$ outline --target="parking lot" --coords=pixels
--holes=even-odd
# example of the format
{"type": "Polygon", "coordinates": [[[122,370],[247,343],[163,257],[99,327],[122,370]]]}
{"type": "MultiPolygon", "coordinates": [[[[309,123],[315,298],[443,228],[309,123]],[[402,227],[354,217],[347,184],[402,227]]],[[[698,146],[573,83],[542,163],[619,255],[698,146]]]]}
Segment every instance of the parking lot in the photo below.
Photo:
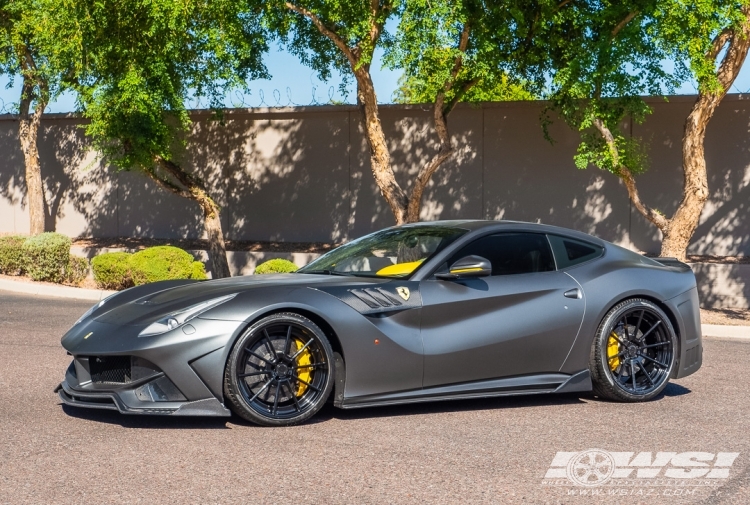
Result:
{"type": "Polygon", "coordinates": [[[536,503],[750,503],[750,404],[747,382],[750,342],[706,339],[703,367],[698,373],[670,385],[661,399],[645,404],[617,404],[577,395],[519,397],[343,411],[327,407],[308,424],[291,428],[259,428],[238,419],[208,419],[140,417],[62,407],[53,391],[70,360],[58,342],[64,331],[90,306],[90,302],[35,297],[0,292],[0,503],[536,503]],[[614,452],[676,452],[739,453],[726,479],[632,479],[591,489],[544,478],[557,453],[582,451],[593,448],[614,452]]]}

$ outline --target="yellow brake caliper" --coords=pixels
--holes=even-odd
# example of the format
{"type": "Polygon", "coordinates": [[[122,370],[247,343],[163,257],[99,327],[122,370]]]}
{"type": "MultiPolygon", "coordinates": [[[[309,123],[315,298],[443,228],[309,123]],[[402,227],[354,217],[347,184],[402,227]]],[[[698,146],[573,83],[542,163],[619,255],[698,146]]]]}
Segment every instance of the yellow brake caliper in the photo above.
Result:
{"type": "MultiPolygon", "coordinates": [[[[298,385],[296,396],[299,397],[303,395],[307,389],[308,386],[301,381],[312,383],[313,368],[297,368],[297,375],[301,380],[298,385]]],[[[296,366],[301,367],[312,364],[312,354],[308,348],[306,348],[296,357],[296,366]]],[[[300,340],[296,339],[293,341],[297,349],[293,352],[297,352],[304,347],[304,343],[300,340]]]]}
{"type": "Polygon", "coordinates": [[[619,352],[619,344],[616,338],[615,332],[613,331],[608,338],[607,349],[608,363],[611,370],[615,371],[620,364],[620,358],[617,356],[619,352]]]}

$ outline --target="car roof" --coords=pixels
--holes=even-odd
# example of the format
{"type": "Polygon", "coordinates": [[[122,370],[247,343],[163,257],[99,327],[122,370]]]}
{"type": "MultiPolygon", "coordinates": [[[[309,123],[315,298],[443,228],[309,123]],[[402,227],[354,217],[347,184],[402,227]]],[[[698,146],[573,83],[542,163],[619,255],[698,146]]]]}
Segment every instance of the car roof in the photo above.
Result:
{"type": "Polygon", "coordinates": [[[510,229],[534,231],[540,233],[546,233],[566,235],[572,238],[591,241],[601,245],[606,244],[603,240],[583,232],[566,228],[545,224],[520,221],[506,220],[449,220],[427,221],[408,224],[402,226],[439,226],[463,228],[472,232],[479,230],[487,229],[488,231],[492,229],[501,230],[506,227],[510,229]]]}

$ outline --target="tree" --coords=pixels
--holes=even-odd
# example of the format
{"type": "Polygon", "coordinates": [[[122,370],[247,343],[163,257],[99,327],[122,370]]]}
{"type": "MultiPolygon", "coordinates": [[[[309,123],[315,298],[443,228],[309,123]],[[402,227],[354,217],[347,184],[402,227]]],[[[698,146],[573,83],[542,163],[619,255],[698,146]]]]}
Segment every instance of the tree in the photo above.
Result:
{"type": "Polygon", "coordinates": [[[672,218],[653,222],[663,231],[662,256],[673,256],[684,260],[687,248],[698,224],[701,214],[709,195],[704,145],[705,134],[710,119],[738,76],[750,48],[750,1],[703,0],[687,3],[674,0],[660,3],[656,16],[659,29],[658,36],[663,46],[672,52],[678,61],[684,61],[698,82],[699,92],[694,106],[686,119],[682,145],[684,180],[682,199],[672,218]]]}
{"type": "Polygon", "coordinates": [[[57,10],[56,33],[73,37],[80,46],[83,63],[76,76],[80,108],[91,123],[85,129],[103,158],[121,170],[139,170],[166,190],[196,203],[202,211],[214,277],[230,276],[220,218],[220,209],[201,176],[185,167],[184,153],[192,122],[184,104],[192,97],[205,97],[216,110],[222,108],[225,90],[242,85],[249,79],[266,75],[260,56],[266,49],[265,38],[254,19],[239,15],[232,0],[122,0],[117,6],[92,0],[65,0],[66,10],[57,10]]]}
{"type": "Polygon", "coordinates": [[[569,2],[560,9],[541,37],[537,50],[549,48],[546,66],[553,76],[550,97],[555,107],[567,122],[583,134],[575,160],[580,169],[592,164],[621,178],[635,208],[663,233],[661,255],[685,260],[687,247],[696,227],[708,195],[706,168],[703,147],[706,125],[736,77],[748,51],[748,19],[741,4],[709,1],[686,4],[679,0],[667,1],[634,0],[622,2],[569,2]],[[641,200],[635,177],[647,169],[648,155],[643,142],[622,130],[623,120],[628,117],[641,123],[650,112],[641,95],[663,95],[689,76],[688,66],[699,83],[699,96],[686,122],[683,140],[683,199],[671,219],[641,200]],[[673,58],[677,64],[674,73],[664,71],[663,60],[673,58]],[[717,68],[716,59],[724,48],[725,53],[717,68]]]}
{"type": "Polygon", "coordinates": [[[406,222],[419,221],[423,192],[439,167],[455,153],[455,147],[448,130],[448,117],[459,101],[534,99],[533,88],[538,89],[542,86],[518,77],[524,73],[526,51],[523,42],[532,30],[534,21],[526,2],[508,2],[501,4],[479,0],[405,0],[397,35],[390,45],[385,61],[392,68],[404,68],[404,74],[396,97],[397,101],[416,103],[432,103],[434,128],[440,143],[438,152],[419,170],[407,199],[406,222]]]}
{"type": "Polygon", "coordinates": [[[50,98],[56,96],[60,89],[60,81],[55,62],[51,61],[49,47],[40,38],[40,34],[36,29],[39,12],[38,2],[31,0],[1,0],[0,5],[0,72],[9,76],[11,81],[18,76],[22,79],[21,93],[18,104],[19,124],[19,140],[24,159],[27,199],[30,217],[30,234],[35,235],[45,232],[46,202],[37,140],[42,116],[50,98]]]}
{"type": "Polygon", "coordinates": [[[370,151],[371,166],[375,180],[394,216],[397,224],[408,222],[408,197],[396,180],[379,115],[377,97],[370,73],[370,67],[375,49],[383,40],[391,37],[384,32],[385,22],[399,10],[401,1],[397,0],[371,0],[367,2],[352,0],[321,1],[317,0],[271,0],[257,3],[263,7],[267,25],[303,63],[317,71],[321,79],[326,80],[333,68],[355,79],[357,87],[357,100],[362,112],[363,124],[370,151]]]}

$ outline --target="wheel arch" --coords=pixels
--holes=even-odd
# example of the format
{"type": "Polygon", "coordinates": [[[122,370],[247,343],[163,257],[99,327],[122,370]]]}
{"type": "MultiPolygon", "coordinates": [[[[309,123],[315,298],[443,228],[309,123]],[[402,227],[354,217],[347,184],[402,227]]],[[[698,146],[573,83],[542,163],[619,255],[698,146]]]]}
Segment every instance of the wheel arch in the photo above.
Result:
{"type": "Polygon", "coordinates": [[[345,362],[345,357],[343,348],[337,334],[330,323],[318,313],[308,309],[292,305],[290,306],[275,307],[265,311],[256,314],[254,318],[245,324],[241,333],[258,321],[273,314],[284,313],[294,313],[306,317],[316,324],[324,333],[328,339],[332,349],[335,353],[339,353],[345,362]]]}
{"type": "Polygon", "coordinates": [[[670,378],[674,378],[680,368],[680,360],[682,347],[681,334],[681,328],[674,312],[670,307],[657,297],[649,294],[630,294],[615,301],[607,307],[597,324],[597,327],[613,307],[625,301],[633,299],[643,299],[653,303],[666,314],[675,332],[677,347],[675,350],[675,365],[672,374],[670,378]]]}
{"type": "MultiPolygon", "coordinates": [[[[653,303],[665,313],[669,319],[674,329],[679,341],[681,333],[681,330],[677,319],[671,308],[658,298],[648,294],[631,294],[629,295],[617,300],[608,306],[604,312],[603,318],[612,308],[621,303],[628,300],[637,298],[644,299],[653,303]]],[[[601,319],[599,323],[601,325],[601,319]]]]}

